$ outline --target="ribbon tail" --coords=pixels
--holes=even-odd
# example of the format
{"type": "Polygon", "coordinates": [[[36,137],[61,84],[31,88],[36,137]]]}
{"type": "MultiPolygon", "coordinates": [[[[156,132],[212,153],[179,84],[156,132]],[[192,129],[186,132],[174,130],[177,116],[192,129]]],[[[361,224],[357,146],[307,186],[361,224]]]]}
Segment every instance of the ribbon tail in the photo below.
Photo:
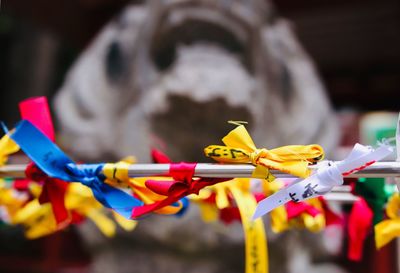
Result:
{"type": "Polygon", "coordinates": [[[22,119],[28,120],[43,132],[48,138],[54,142],[55,139],[54,134],[54,129],[52,120],[48,104],[47,98],[43,96],[44,97],[38,97],[27,99],[19,103],[19,107],[22,119]]]}
{"type": "Polygon", "coordinates": [[[65,204],[64,200],[66,192],[66,182],[56,179],[48,179],[43,186],[42,192],[39,197],[39,204],[49,203],[51,204],[54,216],[58,227],[64,226],[68,224],[70,219],[70,216],[65,204]]]}
{"type": "Polygon", "coordinates": [[[376,224],[374,229],[375,231],[375,240],[377,249],[381,248],[397,237],[400,236],[400,219],[393,219],[389,220],[385,220],[380,223],[376,224]]]}
{"type": "Polygon", "coordinates": [[[180,194],[178,195],[172,195],[160,201],[154,203],[141,206],[137,207],[134,208],[131,215],[131,218],[135,219],[139,217],[143,216],[149,213],[160,209],[164,207],[172,205],[174,203],[179,201],[186,194],[180,194]]]}
{"type": "Polygon", "coordinates": [[[348,232],[349,237],[348,258],[354,261],[361,261],[362,257],[364,243],[369,229],[372,225],[373,214],[372,210],[368,206],[366,202],[363,198],[361,198],[354,203],[352,210],[349,217],[348,232]]]}
{"type": "Polygon", "coordinates": [[[101,204],[108,208],[115,210],[119,214],[125,218],[130,219],[132,210],[134,208],[143,205],[141,201],[123,191],[108,185],[108,184],[103,183],[98,187],[93,187],[92,190],[95,197],[101,204]]]}
{"type": "Polygon", "coordinates": [[[268,261],[267,240],[264,225],[262,219],[258,219],[254,221],[251,219],[252,213],[255,209],[257,203],[253,195],[248,192],[244,192],[235,187],[231,187],[231,191],[237,203],[241,216],[245,238],[246,268],[245,273],[268,273],[268,261]]]}

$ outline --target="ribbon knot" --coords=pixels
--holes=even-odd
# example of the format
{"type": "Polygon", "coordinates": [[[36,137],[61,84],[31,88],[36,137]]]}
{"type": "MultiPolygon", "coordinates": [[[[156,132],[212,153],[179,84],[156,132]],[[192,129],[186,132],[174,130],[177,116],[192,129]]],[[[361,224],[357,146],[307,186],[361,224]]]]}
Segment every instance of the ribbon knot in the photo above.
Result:
{"type": "Polygon", "coordinates": [[[103,179],[104,175],[102,173],[102,169],[103,171],[104,164],[91,164],[89,165],[85,164],[77,165],[74,163],[70,163],[66,165],[66,169],[72,177],[76,177],[76,181],[82,182],[81,183],[90,188],[95,187],[99,188],[98,187],[102,184],[103,184],[103,179]]]}
{"type": "Polygon", "coordinates": [[[250,161],[253,165],[257,165],[259,164],[259,160],[261,157],[265,157],[270,156],[270,154],[268,150],[264,148],[260,149],[257,149],[253,152],[249,153],[249,157],[250,161]]]}
{"type": "Polygon", "coordinates": [[[225,146],[215,145],[210,145],[204,149],[205,155],[212,158],[217,161],[223,163],[251,163],[256,166],[253,177],[266,179],[271,181],[275,178],[270,174],[269,169],[273,169],[304,178],[310,175],[310,170],[307,168],[309,164],[317,162],[323,158],[324,152],[321,146],[317,145],[293,145],[285,146],[269,150],[265,148],[257,149],[247,130],[243,125],[239,125],[225,136],[222,140],[225,146]]]}
{"type": "Polygon", "coordinates": [[[49,177],[32,162],[28,164],[25,170],[25,174],[27,179],[38,182],[44,181],[49,177]]]}

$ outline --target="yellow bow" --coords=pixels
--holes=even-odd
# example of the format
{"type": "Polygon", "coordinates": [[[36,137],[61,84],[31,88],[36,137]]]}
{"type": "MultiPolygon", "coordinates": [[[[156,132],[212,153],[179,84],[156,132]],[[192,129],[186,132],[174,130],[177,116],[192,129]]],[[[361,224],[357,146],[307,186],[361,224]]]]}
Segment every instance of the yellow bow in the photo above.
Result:
{"type": "Polygon", "coordinates": [[[229,133],[222,140],[226,146],[210,145],[204,149],[206,156],[210,157],[219,162],[226,163],[251,163],[257,167],[252,177],[262,178],[273,182],[274,178],[267,169],[274,169],[300,177],[308,177],[311,171],[307,168],[310,163],[314,163],[322,159],[324,155],[322,147],[316,144],[304,146],[305,145],[295,145],[285,146],[270,150],[264,149],[257,149],[254,143],[246,129],[243,125],[239,125],[229,133]]]}
{"type": "Polygon", "coordinates": [[[394,193],[391,197],[388,202],[386,209],[386,213],[389,219],[383,221],[375,225],[375,241],[377,249],[381,248],[387,244],[392,240],[400,235],[400,219],[399,215],[400,211],[400,198],[399,193],[394,193]]]}

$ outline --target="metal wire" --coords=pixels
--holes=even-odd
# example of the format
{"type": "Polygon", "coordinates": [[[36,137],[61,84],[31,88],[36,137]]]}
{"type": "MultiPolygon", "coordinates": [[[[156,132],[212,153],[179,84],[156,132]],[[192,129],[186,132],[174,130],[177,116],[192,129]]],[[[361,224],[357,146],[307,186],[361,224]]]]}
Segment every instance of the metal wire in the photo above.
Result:
{"type": "MultiPolygon", "coordinates": [[[[247,164],[217,164],[197,163],[195,171],[195,177],[228,178],[250,178],[255,168],[253,165],[247,164]]],[[[400,177],[400,162],[391,161],[389,162],[377,162],[369,166],[362,170],[345,177],[354,178],[362,178],[360,177],[372,178],[400,177]]],[[[163,176],[168,175],[170,164],[132,164],[129,168],[129,176],[133,178],[136,177],[163,176]]],[[[26,165],[17,165],[6,165],[0,167],[0,177],[20,178],[25,177],[25,172],[26,165]]],[[[278,178],[294,178],[294,176],[271,169],[271,173],[278,178]]],[[[310,167],[310,169],[317,170],[319,166],[318,164],[310,167]]]]}

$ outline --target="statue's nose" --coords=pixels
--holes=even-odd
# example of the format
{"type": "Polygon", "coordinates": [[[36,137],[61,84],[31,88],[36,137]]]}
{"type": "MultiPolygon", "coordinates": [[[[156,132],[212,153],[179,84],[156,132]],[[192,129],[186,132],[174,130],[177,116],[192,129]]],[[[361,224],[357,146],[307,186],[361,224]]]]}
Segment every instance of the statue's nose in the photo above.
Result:
{"type": "Polygon", "coordinates": [[[204,162],[209,160],[203,154],[203,149],[210,144],[221,144],[221,137],[232,129],[232,125],[227,123],[228,120],[236,120],[247,121],[252,125],[252,117],[249,110],[243,106],[231,106],[226,103],[225,99],[220,98],[205,102],[197,102],[189,97],[176,95],[169,95],[167,99],[169,107],[167,111],[152,114],[151,121],[152,131],[167,144],[166,153],[175,161],[189,161],[204,162]]]}

